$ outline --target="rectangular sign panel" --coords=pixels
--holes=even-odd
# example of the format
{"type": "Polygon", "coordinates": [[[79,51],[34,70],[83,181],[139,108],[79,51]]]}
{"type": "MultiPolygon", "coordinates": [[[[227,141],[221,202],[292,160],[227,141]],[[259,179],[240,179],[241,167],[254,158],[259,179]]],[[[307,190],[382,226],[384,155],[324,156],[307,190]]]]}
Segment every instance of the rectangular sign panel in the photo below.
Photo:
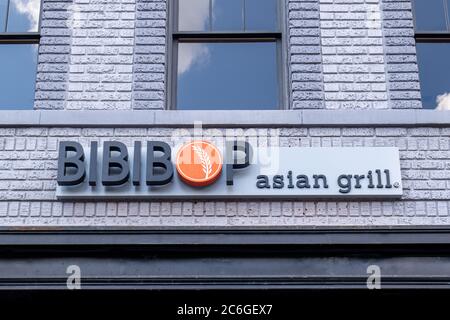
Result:
{"type": "Polygon", "coordinates": [[[63,200],[83,199],[88,200],[111,199],[123,200],[170,199],[198,200],[219,199],[278,199],[377,198],[399,198],[403,195],[400,167],[399,153],[397,148],[383,147],[315,148],[285,147],[261,148],[248,145],[244,149],[232,145],[215,149],[208,148],[208,143],[197,142],[173,149],[164,143],[156,144],[142,142],[128,149],[123,145],[105,145],[86,148],[76,143],[64,145],[60,145],[57,198],[63,200]]]}

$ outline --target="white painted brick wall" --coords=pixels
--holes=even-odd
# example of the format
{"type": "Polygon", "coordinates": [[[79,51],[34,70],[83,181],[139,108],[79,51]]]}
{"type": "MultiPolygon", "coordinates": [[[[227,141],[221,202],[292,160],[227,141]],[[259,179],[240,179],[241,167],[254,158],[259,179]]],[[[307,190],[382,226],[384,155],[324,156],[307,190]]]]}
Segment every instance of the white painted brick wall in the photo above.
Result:
{"type": "Polygon", "coordinates": [[[71,31],[68,27],[67,20],[69,16],[67,11],[73,0],[44,0],[42,4],[41,37],[39,48],[39,52],[35,101],[35,109],[49,109],[54,110],[66,108],[66,100],[68,80],[67,74],[69,66],[71,35],[71,31]]]}
{"type": "Polygon", "coordinates": [[[66,109],[74,110],[85,109],[107,109],[111,110],[124,109],[131,109],[132,97],[132,84],[133,64],[135,21],[135,13],[136,9],[135,0],[74,0],[69,10],[69,18],[67,22],[72,34],[71,40],[67,100],[66,109]]]}
{"type": "MultiPolygon", "coordinates": [[[[150,202],[58,202],[55,197],[58,141],[63,140],[76,140],[87,146],[91,140],[101,141],[117,138],[131,147],[134,140],[160,139],[172,144],[172,129],[120,128],[0,128],[0,216],[2,225],[111,225],[188,226],[208,225],[221,226],[274,226],[293,225],[297,226],[320,225],[324,226],[351,225],[361,226],[388,225],[434,225],[450,223],[450,128],[381,128],[320,128],[280,129],[279,142],[280,146],[340,146],[397,146],[400,150],[404,196],[402,200],[365,202],[355,201],[321,201],[317,202],[283,201],[204,202],[200,201],[150,202]]],[[[253,131],[273,136],[278,130],[257,129],[253,131]]],[[[258,138],[258,143],[265,146],[270,140],[258,138]]],[[[246,132],[241,129],[227,129],[229,133],[246,132]]]]}
{"type": "Polygon", "coordinates": [[[384,24],[385,47],[387,67],[389,93],[390,97],[390,106],[394,109],[422,108],[421,104],[420,87],[417,63],[411,1],[409,0],[383,0],[384,24]]]}
{"type": "Polygon", "coordinates": [[[289,37],[290,64],[291,74],[291,94],[292,98],[291,105],[292,109],[320,109],[324,107],[324,89],[322,71],[323,72],[321,54],[319,12],[319,4],[318,0],[291,0],[288,5],[289,37]]]}
{"type": "Polygon", "coordinates": [[[166,108],[165,104],[166,54],[166,42],[167,6],[165,0],[137,0],[136,27],[135,49],[134,62],[134,88],[133,97],[134,101],[133,108],[138,110],[161,109],[166,108]]]}
{"type": "MultiPolygon", "coordinates": [[[[286,38],[289,71],[287,79],[290,90],[289,108],[298,109],[354,109],[417,108],[421,106],[410,0],[284,0],[287,26],[286,38]]],[[[166,109],[166,61],[167,27],[167,0],[43,0],[42,38],[40,50],[35,108],[40,109],[166,109]]]]}
{"type": "Polygon", "coordinates": [[[386,80],[386,72],[383,42],[382,17],[380,0],[320,0],[320,14],[322,53],[324,80],[325,108],[330,109],[384,109],[389,107],[386,80]]]}
{"type": "MultiPolygon", "coordinates": [[[[60,140],[74,139],[86,145],[92,140],[120,139],[130,146],[134,140],[158,138],[170,142],[171,129],[153,128],[0,128],[0,225],[103,226],[115,225],[154,226],[310,226],[445,225],[450,223],[450,128],[407,128],[397,127],[375,128],[281,128],[280,144],[284,146],[397,146],[400,150],[405,195],[403,200],[362,202],[331,201],[307,202],[296,201],[272,202],[267,201],[217,202],[60,202],[55,199],[57,146],[60,140]]],[[[35,105],[36,109],[165,109],[166,81],[167,0],[43,0],[43,13],[35,105]]],[[[290,107],[321,109],[420,108],[420,97],[410,0],[284,0],[286,7],[290,99],[290,107]]],[[[268,129],[259,129],[254,132],[266,133],[268,129]]]]}

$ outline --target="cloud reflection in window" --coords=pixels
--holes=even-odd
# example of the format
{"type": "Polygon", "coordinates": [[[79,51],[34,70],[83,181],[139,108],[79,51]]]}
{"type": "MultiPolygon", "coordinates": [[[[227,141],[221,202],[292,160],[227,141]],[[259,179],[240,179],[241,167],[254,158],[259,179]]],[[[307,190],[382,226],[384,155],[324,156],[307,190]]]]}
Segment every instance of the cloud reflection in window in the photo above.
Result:
{"type": "Polygon", "coordinates": [[[450,43],[445,42],[441,43],[417,43],[417,58],[419,66],[420,78],[420,83],[423,107],[427,109],[444,110],[450,110],[450,73],[447,71],[450,70],[450,43]]]}
{"type": "Polygon", "coordinates": [[[8,32],[37,32],[38,30],[39,22],[40,0],[11,0],[9,13],[8,26],[8,32]]]}
{"type": "Polygon", "coordinates": [[[446,110],[450,110],[450,93],[444,93],[446,94],[439,95],[436,100],[437,105],[436,110],[440,110],[441,111],[446,110]]]}
{"type": "MultiPolygon", "coordinates": [[[[208,31],[210,28],[210,5],[209,0],[179,0],[179,14],[178,27],[179,31],[208,31]]],[[[183,53],[178,56],[178,77],[189,71],[194,65],[198,65],[207,61],[209,56],[209,48],[205,45],[197,44],[193,45],[188,43],[179,43],[179,51],[183,53]]]]}
{"type": "Polygon", "coordinates": [[[209,22],[210,15],[209,0],[179,0],[179,14],[178,27],[179,31],[206,31],[210,29],[209,22]]]}
{"type": "Polygon", "coordinates": [[[180,76],[187,72],[195,65],[199,66],[203,64],[204,65],[208,63],[210,55],[209,49],[207,45],[196,43],[180,43],[179,46],[178,67],[178,76],[180,76]]]}

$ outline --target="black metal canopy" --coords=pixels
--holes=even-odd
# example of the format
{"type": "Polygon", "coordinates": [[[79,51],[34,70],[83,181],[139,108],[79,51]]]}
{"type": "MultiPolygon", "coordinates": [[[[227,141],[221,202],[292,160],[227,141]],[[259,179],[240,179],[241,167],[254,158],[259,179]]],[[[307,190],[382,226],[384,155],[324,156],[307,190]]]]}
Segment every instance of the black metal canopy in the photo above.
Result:
{"type": "Polygon", "coordinates": [[[174,230],[128,229],[46,229],[17,229],[4,229],[0,231],[0,290],[53,289],[66,290],[66,270],[69,265],[78,265],[81,270],[81,285],[83,289],[115,290],[120,289],[168,290],[253,289],[366,289],[367,269],[370,265],[380,266],[382,288],[400,289],[450,288],[450,229],[444,228],[398,229],[283,229],[279,230],[245,229],[211,229],[207,230],[191,229],[174,230]]]}

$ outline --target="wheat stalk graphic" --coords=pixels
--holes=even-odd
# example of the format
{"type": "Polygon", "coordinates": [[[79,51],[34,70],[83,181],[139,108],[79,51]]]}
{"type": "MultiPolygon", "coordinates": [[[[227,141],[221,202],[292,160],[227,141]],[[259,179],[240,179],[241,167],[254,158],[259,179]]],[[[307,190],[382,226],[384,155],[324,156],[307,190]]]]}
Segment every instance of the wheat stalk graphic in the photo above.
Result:
{"type": "Polygon", "coordinates": [[[207,179],[211,173],[212,171],[212,165],[211,160],[209,156],[205,150],[201,147],[197,145],[193,145],[193,149],[197,156],[200,158],[202,167],[205,174],[205,179],[207,179]]]}

